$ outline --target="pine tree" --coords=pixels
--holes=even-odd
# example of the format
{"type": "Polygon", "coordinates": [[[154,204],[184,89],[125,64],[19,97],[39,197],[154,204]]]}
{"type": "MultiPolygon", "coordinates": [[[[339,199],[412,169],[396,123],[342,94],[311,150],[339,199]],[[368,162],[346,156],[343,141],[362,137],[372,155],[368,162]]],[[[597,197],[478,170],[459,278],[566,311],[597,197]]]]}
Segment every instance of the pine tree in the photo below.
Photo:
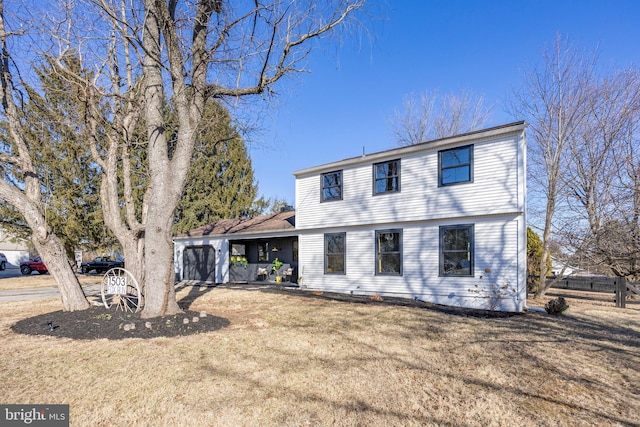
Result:
{"type": "MultiPolygon", "coordinates": [[[[78,101],[77,87],[71,84],[53,71],[52,59],[45,57],[43,65],[35,69],[42,90],[38,91],[31,87],[25,87],[28,95],[24,108],[26,120],[29,124],[25,137],[28,141],[33,154],[33,161],[43,185],[42,198],[45,208],[45,216],[52,231],[60,238],[69,257],[79,245],[92,249],[101,246],[108,246],[113,243],[113,239],[106,241],[108,234],[103,224],[99,199],[97,168],[92,164],[90,150],[83,142],[88,136],[83,126],[84,106],[78,101]]],[[[31,233],[21,216],[11,205],[3,204],[0,208],[4,229],[16,236],[27,238],[31,233]]],[[[68,66],[82,73],[79,62],[72,56],[68,56],[63,59],[68,66]]]]}
{"type": "Polygon", "coordinates": [[[180,233],[225,218],[237,218],[249,212],[257,192],[251,161],[244,141],[232,123],[230,115],[224,107],[215,101],[209,101],[206,106],[204,119],[199,131],[190,172],[182,199],[176,211],[174,231],[180,233]]]}

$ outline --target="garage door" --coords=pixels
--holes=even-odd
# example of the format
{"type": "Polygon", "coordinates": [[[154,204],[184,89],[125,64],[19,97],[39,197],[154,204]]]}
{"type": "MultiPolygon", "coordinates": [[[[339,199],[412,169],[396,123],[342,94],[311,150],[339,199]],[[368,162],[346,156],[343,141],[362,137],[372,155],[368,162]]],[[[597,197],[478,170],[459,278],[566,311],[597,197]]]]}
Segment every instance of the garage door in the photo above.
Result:
{"type": "Polygon", "coordinates": [[[183,278],[186,280],[194,280],[215,282],[215,249],[211,246],[194,246],[192,247],[185,247],[183,254],[183,278]]]}

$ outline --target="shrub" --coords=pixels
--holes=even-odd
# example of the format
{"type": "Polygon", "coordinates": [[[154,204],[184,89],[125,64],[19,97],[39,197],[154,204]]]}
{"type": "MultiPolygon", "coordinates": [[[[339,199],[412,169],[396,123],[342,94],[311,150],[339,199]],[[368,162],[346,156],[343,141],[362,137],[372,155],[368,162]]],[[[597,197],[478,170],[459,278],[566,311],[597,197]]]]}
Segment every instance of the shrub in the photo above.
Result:
{"type": "Polygon", "coordinates": [[[559,315],[569,308],[569,306],[566,301],[563,297],[558,297],[558,298],[551,300],[546,303],[545,308],[548,314],[559,315]]]}

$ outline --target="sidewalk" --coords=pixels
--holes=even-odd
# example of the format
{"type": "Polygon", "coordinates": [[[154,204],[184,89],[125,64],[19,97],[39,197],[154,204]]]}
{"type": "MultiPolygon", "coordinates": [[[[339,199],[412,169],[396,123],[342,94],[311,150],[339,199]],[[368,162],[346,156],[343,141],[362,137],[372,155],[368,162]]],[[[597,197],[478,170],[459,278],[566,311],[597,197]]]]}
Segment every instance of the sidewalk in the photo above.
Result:
{"type": "MultiPolygon", "coordinates": [[[[0,290],[0,302],[24,301],[59,297],[60,293],[57,287],[45,287],[43,288],[34,288],[11,290],[0,290]]],[[[86,296],[91,296],[100,295],[100,284],[91,285],[82,286],[86,296]]]]}

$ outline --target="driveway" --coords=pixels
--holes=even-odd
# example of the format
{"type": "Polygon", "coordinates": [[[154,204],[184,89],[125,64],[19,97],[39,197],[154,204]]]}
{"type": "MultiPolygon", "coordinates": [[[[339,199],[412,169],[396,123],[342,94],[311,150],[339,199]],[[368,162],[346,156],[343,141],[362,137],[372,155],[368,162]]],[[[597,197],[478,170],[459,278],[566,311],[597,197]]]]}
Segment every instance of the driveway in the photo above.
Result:
{"type": "Polygon", "coordinates": [[[0,271],[0,279],[5,278],[18,277],[22,275],[20,271],[19,267],[7,266],[8,267],[4,270],[0,271]]]}
{"type": "MultiPolygon", "coordinates": [[[[61,296],[57,287],[44,287],[42,288],[33,288],[13,290],[0,290],[0,302],[7,302],[18,301],[33,300],[58,297],[61,296]]],[[[86,296],[91,296],[100,295],[100,284],[91,285],[82,286],[86,296]]]]}

